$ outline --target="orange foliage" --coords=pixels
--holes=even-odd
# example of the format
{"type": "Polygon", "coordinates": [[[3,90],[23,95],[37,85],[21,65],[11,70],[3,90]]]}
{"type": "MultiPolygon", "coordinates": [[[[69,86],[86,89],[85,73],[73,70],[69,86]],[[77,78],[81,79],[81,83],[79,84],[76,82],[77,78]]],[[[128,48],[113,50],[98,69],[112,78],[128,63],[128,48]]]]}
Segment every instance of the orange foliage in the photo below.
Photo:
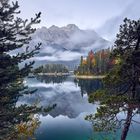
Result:
{"type": "Polygon", "coordinates": [[[96,63],[96,60],[94,59],[92,59],[92,63],[95,67],[96,63]]]}
{"type": "Polygon", "coordinates": [[[94,58],[94,54],[92,50],[89,52],[89,56],[90,60],[93,60],[94,58]]]}
{"type": "Polygon", "coordinates": [[[38,118],[33,118],[33,119],[27,122],[23,122],[19,124],[16,126],[19,138],[20,137],[21,139],[21,137],[28,138],[32,138],[34,135],[35,130],[36,130],[40,123],[38,118]]]}
{"type": "Polygon", "coordinates": [[[85,58],[83,61],[83,65],[86,65],[87,64],[87,60],[85,58]]]}

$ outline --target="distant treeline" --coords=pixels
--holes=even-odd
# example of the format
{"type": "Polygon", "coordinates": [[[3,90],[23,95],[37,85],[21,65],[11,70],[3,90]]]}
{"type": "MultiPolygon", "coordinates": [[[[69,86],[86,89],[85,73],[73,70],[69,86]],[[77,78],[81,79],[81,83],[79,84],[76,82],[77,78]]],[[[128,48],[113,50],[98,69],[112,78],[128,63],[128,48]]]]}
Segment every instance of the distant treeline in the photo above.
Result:
{"type": "Polygon", "coordinates": [[[109,47],[108,49],[104,49],[96,52],[95,53],[91,50],[88,54],[88,56],[84,58],[82,55],[81,58],[80,63],[78,67],[75,71],[75,74],[80,75],[95,75],[104,74],[108,72],[110,68],[111,69],[112,68],[114,64],[118,62],[118,60],[113,60],[115,59],[110,58],[110,55],[111,51],[109,47]]]}
{"type": "Polygon", "coordinates": [[[61,64],[45,64],[47,65],[43,65],[35,69],[34,69],[33,73],[68,73],[69,72],[67,67],[61,64]]]}

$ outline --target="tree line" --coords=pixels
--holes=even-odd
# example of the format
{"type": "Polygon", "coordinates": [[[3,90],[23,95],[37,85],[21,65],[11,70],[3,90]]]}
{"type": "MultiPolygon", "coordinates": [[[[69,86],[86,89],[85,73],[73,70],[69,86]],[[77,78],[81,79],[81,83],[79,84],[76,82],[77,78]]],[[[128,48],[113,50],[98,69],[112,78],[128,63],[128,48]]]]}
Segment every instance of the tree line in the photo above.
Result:
{"type": "Polygon", "coordinates": [[[61,64],[45,64],[47,65],[43,65],[33,70],[33,73],[37,74],[40,73],[68,73],[69,71],[67,67],[65,65],[61,64]]]}
{"type": "Polygon", "coordinates": [[[75,74],[82,75],[95,75],[106,74],[117,62],[118,64],[119,59],[110,58],[110,56],[112,49],[108,48],[109,49],[103,49],[99,51],[95,52],[92,51],[92,50],[88,53],[87,57],[83,58],[85,57],[81,56],[80,63],[78,67],[75,71],[75,74]]]}

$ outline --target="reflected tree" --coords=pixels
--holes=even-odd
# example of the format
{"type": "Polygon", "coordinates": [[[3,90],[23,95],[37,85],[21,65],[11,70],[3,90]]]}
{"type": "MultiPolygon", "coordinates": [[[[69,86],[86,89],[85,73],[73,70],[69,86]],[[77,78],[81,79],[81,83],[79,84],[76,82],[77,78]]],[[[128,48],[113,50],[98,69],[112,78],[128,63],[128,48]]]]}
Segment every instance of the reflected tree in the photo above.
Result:
{"type": "Polygon", "coordinates": [[[54,76],[40,75],[36,75],[37,80],[42,81],[40,82],[51,83],[63,83],[65,80],[66,82],[66,80],[68,76],[63,76],[65,75],[61,76],[54,76]]]}
{"type": "Polygon", "coordinates": [[[82,96],[85,94],[89,94],[96,91],[97,90],[103,88],[102,80],[96,79],[76,79],[75,77],[74,82],[74,83],[80,87],[82,96]]]}

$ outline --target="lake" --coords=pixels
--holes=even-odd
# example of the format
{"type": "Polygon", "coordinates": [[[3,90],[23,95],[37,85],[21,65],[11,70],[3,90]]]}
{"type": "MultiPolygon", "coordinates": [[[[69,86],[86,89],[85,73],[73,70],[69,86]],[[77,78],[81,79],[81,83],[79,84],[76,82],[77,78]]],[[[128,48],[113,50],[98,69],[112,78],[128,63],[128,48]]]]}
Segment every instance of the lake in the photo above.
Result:
{"type": "MultiPolygon", "coordinates": [[[[43,106],[45,108],[54,104],[58,105],[51,111],[47,114],[43,113],[39,115],[40,121],[41,123],[39,127],[35,132],[35,136],[37,140],[91,140],[91,138],[96,138],[96,140],[103,140],[103,137],[101,133],[97,133],[93,132],[93,128],[91,123],[90,122],[85,120],[85,116],[92,113],[95,113],[98,106],[98,103],[94,104],[89,103],[88,100],[88,95],[98,89],[103,87],[102,81],[101,80],[93,79],[84,79],[78,80],[73,77],[69,76],[56,77],[52,76],[43,76],[43,75],[35,78],[31,78],[25,79],[25,84],[29,86],[32,89],[36,89],[37,87],[38,91],[37,92],[31,95],[26,95],[20,98],[17,104],[19,105],[25,103],[30,105],[35,103],[39,106],[43,106]]],[[[140,136],[140,124],[134,123],[133,123],[130,128],[127,140],[139,140],[140,136]]],[[[120,130],[118,130],[114,135],[115,135],[115,139],[113,139],[112,135],[108,135],[108,136],[110,140],[119,140],[120,138],[120,130]]],[[[120,117],[125,117],[126,113],[120,113],[120,117]]],[[[140,116],[136,114],[135,119],[135,120],[139,120],[140,116]]]]}

